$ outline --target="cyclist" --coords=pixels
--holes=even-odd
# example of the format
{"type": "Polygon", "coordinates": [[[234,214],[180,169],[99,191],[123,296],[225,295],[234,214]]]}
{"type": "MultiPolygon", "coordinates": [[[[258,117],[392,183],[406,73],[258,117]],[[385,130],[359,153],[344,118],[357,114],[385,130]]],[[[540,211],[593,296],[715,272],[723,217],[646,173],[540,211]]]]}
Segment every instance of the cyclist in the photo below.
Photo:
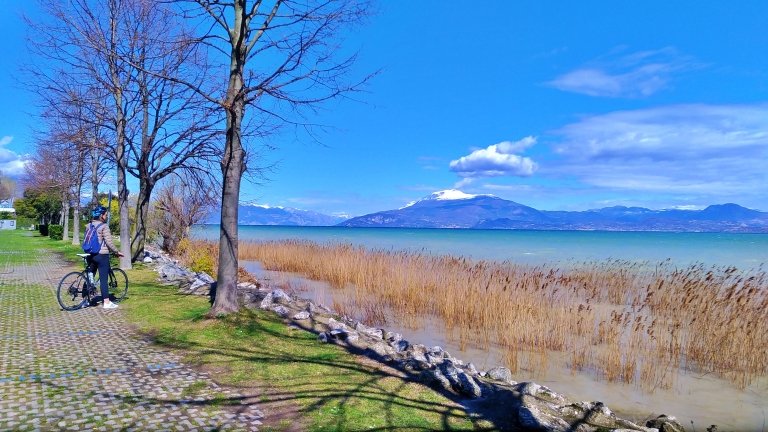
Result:
{"type": "Polygon", "coordinates": [[[90,225],[95,227],[99,243],[101,247],[98,253],[94,253],[90,255],[91,271],[95,273],[95,267],[98,267],[100,287],[103,301],[103,309],[115,309],[119,307],[109,299],[108,282],[108,277],[110,266],[110,252],[114,253],[120,257],[124,256],[117,248],[112,240],[112,236],[107,223],[108,209],[102,206],[96,206],[92,212],[92,220],[90,225]]]}

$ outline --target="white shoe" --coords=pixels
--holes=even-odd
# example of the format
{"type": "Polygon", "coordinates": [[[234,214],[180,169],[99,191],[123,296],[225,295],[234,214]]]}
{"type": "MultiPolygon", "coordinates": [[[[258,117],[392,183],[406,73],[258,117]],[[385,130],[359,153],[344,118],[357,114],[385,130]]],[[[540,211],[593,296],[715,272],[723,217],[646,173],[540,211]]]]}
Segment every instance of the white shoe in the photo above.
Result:
{"type": "Polygon", "coordinates": [[[119,307],[116,303],[110,302],[109,303],[105,303],[103,306],[103,309],[116,309],[119,307]]]}

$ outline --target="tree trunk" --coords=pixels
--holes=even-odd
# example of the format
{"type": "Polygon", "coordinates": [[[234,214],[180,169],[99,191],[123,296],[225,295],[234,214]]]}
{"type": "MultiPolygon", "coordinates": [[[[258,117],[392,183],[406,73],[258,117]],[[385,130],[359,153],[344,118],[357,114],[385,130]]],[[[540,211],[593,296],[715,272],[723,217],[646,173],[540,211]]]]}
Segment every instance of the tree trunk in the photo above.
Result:
{"type": "Polygon", "coordinates": [[[227,131],[225,153],[222,168],[223,175],[219,256],[216,295],[210,314],[214,316],[239,311],[237,293],[238,245],[238,212],[240,185],[243,170],[244,154],[240,140],[240,118],[237,113],[227,115],[227,131]]]}
{"type": "Polygon", "coordinates": [[[120,268],[127,270],[132,268],[131,258],[130,227],[128,198],[129,192],[127,187],[126,170],[126,158],[124,144],[124,129],[122,134],[120,134],[118,139],[117,154],[118,205],[119,207],[119,224],[120,246],[120,252],[124,255],[120,259],[120,268]]]}
{"type": "Polygon", "coordinates": [[[68,240],[69,236],[69,215],[70,205],[67,199],[63,203],[63,207],[62,211],[63,215],[63,235],[62,240],[68,240]]]}
{"type": "Polygon", "coordinates": [[[151,194],[155,184],[146,179],[140,179],[139,189],[136,208],[135,234],[131,245],[132,255],[132,261],[136,261],[142,258],[146,241],[148,216],[151,194]]]}
{"type": "Polygon", "coordinates": [[[94,144],[91,150],[91,171],[92,201],[92,209],[99,205],[98,198],[98,192],[99,182],[98,175],[99,165],[98,167],[99,159],[99,149],[96,147],[94,139],[94,144]]]}
{"type": "Polygon", "coordinates": [[[241,179],[245,168],[245,154],[241,140],[241,131],[242,121],[245,110],[243,88],[244,84],[243,77],[247,53],[246,43],[247,37],[245,21],[245,0],[235,0],[234,5],[234,21],[230,36],[232,47],[230,62],[230,73],[226,98],[224,103],[227,113],[225,148],[221,164],[222,172],[222,193],[219,258],[215,298],[209,315],[214,316],[239,311],[237,291],[238,261],[238,210],[241,179]]]}
{"type": "Polygon", "coordinates": [[[73,228],[72,245],[80,245],[80,235],[79,231],[80,223],[80,206],[76,204],[74,208],[73,221],[73,228]]]}

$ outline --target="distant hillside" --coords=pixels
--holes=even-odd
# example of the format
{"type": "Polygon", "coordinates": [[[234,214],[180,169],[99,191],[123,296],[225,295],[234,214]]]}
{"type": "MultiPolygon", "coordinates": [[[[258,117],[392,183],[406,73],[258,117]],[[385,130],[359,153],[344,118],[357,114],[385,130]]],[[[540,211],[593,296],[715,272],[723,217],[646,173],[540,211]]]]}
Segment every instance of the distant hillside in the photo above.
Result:
{"type": "Polygon", "coordinates": [[[349,219],[339,224],[340,226],[361,227],[461,228],[495,229],[601,230],[618,231],[732,232],[768,232],[768,213],[748,209],[735,204],[712,205],[703,210],[652,210],[640,207],[627,207],[619,206],[593,210],[568,212],[564,211],[542,211],[511,201],[488,195],[469,195],[453,189],[434,193],[401,209],[384,211],[349,219]]]}
{"type": "MultiPolygon", "coordinates": [[[[345,220],[344,218],[332,216],[310,211],[284,207],[276,207],[253,205],[239,205],[239,225],[272,225],[295,226],[331,226],[336,225],[345,220]]],[[[216,209],[205,219],[203,223],[216,224],[220,223],[220,209],[216,209]]]]}

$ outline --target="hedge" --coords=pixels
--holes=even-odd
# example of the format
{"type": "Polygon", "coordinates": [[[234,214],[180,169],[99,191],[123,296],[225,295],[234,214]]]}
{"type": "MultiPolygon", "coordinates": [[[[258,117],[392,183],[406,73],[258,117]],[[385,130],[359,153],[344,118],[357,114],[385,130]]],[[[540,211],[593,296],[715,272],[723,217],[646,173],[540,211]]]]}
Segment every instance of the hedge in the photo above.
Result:
{"type": "Polygon", "coordinates": [[[62,240],[63,238],[63,227],[60,225],[54,225],[52,224],[47,227],[51,240],[62,240]]]}

